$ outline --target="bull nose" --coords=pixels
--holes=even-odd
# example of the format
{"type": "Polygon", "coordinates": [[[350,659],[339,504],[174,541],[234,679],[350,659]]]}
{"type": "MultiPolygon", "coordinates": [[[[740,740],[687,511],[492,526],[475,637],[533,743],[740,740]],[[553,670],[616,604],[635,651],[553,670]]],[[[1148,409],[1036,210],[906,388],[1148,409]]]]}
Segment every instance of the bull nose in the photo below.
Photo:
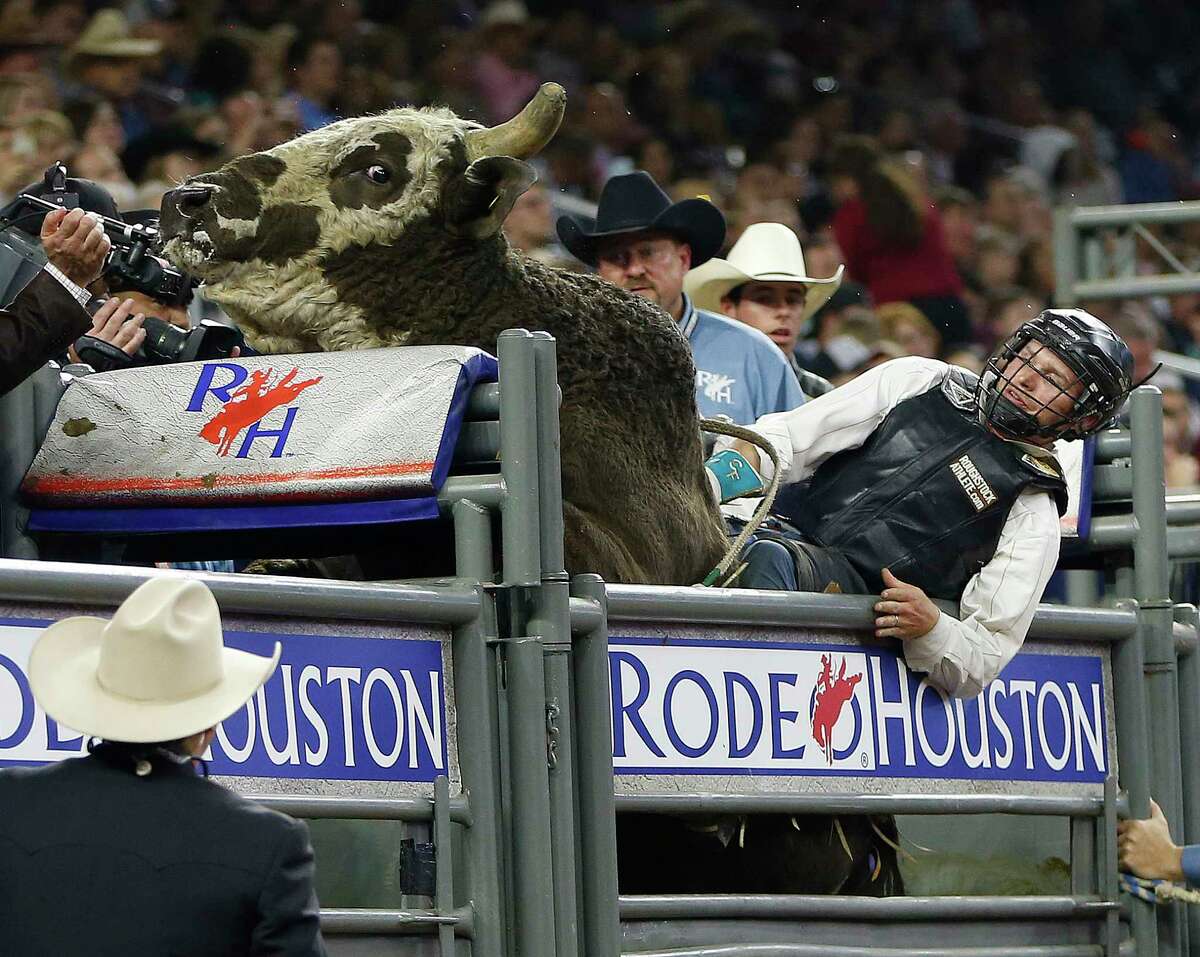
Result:
{"type": "Polygon", "coordinates": [[[183,217],[188,219],[193,218],[201,212],[208,203],[215,190],[211,185],[196,184],[182,186],[168,192],[164,198],[164,205],[168,204],[172,207],[183,217]]]}

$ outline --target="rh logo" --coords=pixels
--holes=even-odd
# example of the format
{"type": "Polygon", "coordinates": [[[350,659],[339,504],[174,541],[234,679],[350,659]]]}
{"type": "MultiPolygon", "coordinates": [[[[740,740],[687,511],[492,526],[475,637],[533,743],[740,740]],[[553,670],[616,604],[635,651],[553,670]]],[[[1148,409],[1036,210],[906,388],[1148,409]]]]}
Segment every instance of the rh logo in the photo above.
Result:
{"type": "Polygon", "coordinates": [[[272,382],[274,369],[256,370],[250,374],[241,366],[228,363],[210,363],[205,365],[187,407],[188,412],[202,412],[204,400],[210,393],[222,402],[222,408],[200,429],[199,436],[217,447],[218,456],[226,456],[244,429],[246,434],[234,457],[247,458],[255,438],[275,438],[275,445],[270,454],[271,458],[281,458],[299,407],[293,406],[286,408],[283,423],[276,429],[260,429],[261,422],[270,412],[289,403],[307,389],[322,381],[322,375],[295,383],[299,370],[295,366],[278,381],[272,382]],[[229,370],[233,378],[224,384],[214,385],[214,379],[219,369],[229,370]]]}

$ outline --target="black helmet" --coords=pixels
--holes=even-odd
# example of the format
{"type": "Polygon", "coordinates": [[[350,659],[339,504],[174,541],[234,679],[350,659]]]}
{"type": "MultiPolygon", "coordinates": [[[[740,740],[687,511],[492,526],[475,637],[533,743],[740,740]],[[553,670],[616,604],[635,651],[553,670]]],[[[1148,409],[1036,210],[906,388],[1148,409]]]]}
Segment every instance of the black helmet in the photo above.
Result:
{"type": "Polygon", "coordinates": [[[1013,439],[1078,439],[1099,431],[1109,424],[1132,389],[1133,357],[1123,340],[1104,323],[1082,309],[1048,309],[1024,324],[1006,340],[988,362],[978,381],[976,399],[981,422],[1003,437],[1013,439]],[[1037,416],[1050,402],[1032,411],[1024,410],[1003,395],[1016,370],[1010,367],[1015,360],[1022,367],[1035,358],[1036,353],[1020,355],[1030,341],[1050,351],[1068,365],[1077,377],[1070,383],[1056,383],[1061,394],[1067,394],[1077,382],[1083,387],[1070,413],[1051,426],[1040,423],[1037,416]]]}

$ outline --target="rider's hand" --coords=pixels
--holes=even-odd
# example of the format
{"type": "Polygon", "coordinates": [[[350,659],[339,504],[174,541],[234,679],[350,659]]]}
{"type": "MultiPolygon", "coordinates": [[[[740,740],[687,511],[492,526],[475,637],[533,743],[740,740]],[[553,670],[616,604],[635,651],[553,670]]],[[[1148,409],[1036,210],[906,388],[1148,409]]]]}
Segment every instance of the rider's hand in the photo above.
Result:
{"type": "Polygon", "coordinates": [[[731,448],[716,453],[704,463],[705,473],[709,488],[715,502],[722,504],[741,497],[761,495],[765,486],[764,480],[755,467],[745,455],[735,449],[731,448]]]}
{"type": "Polygon", "coordinates": [[[44,219],[40,236],[48,261],[79,286],[86,286],[99,276],[112,245],[99,221],[80,208],[70,210],[58,209],[48,212],[44,219]]]}
{"type": "Polygon", "coordinates": [[[874,605],[876,614],[876,637],[894,637],[906,640],[922,637],[936,625],[940,615],[939,609],[920,587],[900,581],[887,567],[881,570],[885,587],[881,594],[881,601],[874,605]]]}

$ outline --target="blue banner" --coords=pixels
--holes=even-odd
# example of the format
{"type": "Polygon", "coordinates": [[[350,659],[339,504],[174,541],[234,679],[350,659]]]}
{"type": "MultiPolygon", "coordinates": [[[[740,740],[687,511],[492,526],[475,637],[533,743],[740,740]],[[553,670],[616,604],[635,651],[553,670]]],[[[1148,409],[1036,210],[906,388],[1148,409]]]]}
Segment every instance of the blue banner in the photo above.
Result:
{"type": "MultiPolygon", "coordinates": [[[[282,643],[281,664],[263,688],[243,707],[221,723],[212,748],[210,769],[213,774],[255,777],[427,782],[447,772],[446,690],[441,641],[225,631],[228,646],[268,655],[277,639],[282,643]]],[[[0,619],[0,764],[40,764],[85,752],[85,741],[77,732],[59,726],[34,703],[26,673],[30,648],[47,621],[0,619]]]]}
{"type": "Polygon", "coordinates": [[[610,638],[614,763],[617,775],[823,775],[975,780],[1103,783],[1108,771],[1108,742],[1103,661],[1100,656],[1021,652],[976,699],[954,699],[907,669],[901,656],[889,650],[835,644],[696,639],[610,638]]]}

